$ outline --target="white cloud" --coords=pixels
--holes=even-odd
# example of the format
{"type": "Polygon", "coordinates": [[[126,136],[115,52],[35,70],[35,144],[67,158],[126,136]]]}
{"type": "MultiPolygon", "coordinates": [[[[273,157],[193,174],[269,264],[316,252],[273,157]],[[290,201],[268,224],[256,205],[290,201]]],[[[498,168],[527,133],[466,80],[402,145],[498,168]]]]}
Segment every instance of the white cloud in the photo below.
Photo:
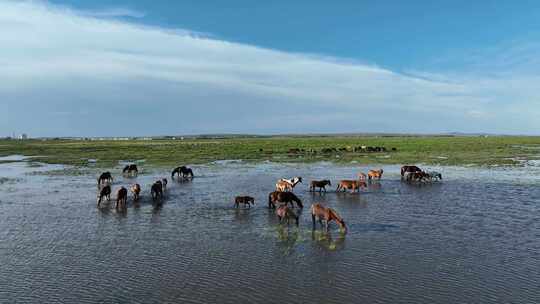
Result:
{"type": "Polygon", "coordinates": [[[349,131],[408,132],[480,131],[510,133],[536,133],[540,125],[536,118],[540,111],[540,95],[536,90],[537,76],[507,73],[501,76],[482,77],[475,73],[436,74],[416,71],[402,74],[372,65],[332,58],[282,52],[204,37],[188,31],[164,29],[97,17],[131,16],[135,17],[144,15],[124,8],[97,12],[82,12],[35,2],[0,2],[0,107],[3,102],[9,113],[0,114],[0,132],[10,133],[14,129],[41,135],[107,135],[164,134],[218,132],[345,132],[349,131]],[[38,123],[27,114],[36,112],[44,119],[38,123]]]}

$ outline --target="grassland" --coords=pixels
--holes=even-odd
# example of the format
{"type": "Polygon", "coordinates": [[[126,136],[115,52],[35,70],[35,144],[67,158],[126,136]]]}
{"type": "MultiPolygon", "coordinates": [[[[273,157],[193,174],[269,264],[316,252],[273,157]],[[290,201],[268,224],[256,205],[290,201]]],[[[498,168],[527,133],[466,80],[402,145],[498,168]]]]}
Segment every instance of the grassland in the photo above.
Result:
{"type": "Polygon", "coordinates": [[[117,166],[119,161],[137,161],[144,160],[147,165],[158,167],[169,167],[181,164],[200,164],[219,160],[240,159],[245,161],[304,162],[329,161],[341,163],[355,161],[361,164],[375,163],[390,164],[418,163],[448,165],[519,165],[518,159],[540,159],[540,137],[496,136],[485,137],[479,136],[297,136],[281,137],[237,138],[170,140],[91,141],[87,140],[0,140],[0,156],[18,154],[32,157],[36,160],[47,163],[87,166],[90,158],[97,161],[93,165],[100,167],[117,166]],[[353,152],[353,148],[359,146],[379,146],[388,148],[386,152],[353,152]],[[342,151],[323,153],[323,149],[342,149],[342,151]],[[300,149],[300,152],[291,152],[291,149],[300,149]]]}

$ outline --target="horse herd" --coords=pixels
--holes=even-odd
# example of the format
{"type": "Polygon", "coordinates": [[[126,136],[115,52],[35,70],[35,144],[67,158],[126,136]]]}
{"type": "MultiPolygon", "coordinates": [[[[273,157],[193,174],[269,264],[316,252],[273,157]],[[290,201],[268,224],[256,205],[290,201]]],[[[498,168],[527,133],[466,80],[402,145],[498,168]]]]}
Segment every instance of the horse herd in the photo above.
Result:
{"type": "MultiPolygon", "coordinates": [[[[97,180],[98,191],[97,202],[98,208],[104,199],[109,201],[111,200],[110,196],[112,191],[111,186],[113,179],[112,175],[109,171],[101,173],[97,180]]],[[[167,186],[168,182],[167,178],[162,178],[153,183],[150,188],[150,193],[153,200],[163,197],[163,193],[167,186]]],[[[171,177],[174,181],[175,176],[179,179],[193,178],[193,173],[192,169],[185,166],[179,166],[172,170],[171,177]]],[[[126,208],[127,202],[128,190],[122,186],[116,191],[116,200],[115,209],[126,208]]],[[[126,165],[122,171],[122,174],[127,177],[133,177],[138,175],[138,167],[134,163],[129,165],[126,165]]],[[[137,182],[129,187],[133,195],[133,200],[138,201],[140,197],[141,187],[137,182]]]]}
{"type": "MultiPolygon", "coordinates": [[[[294,211],[295,205],[299,210],[303,209],[303,203],[293,192],[295,187],[302,182],[302,177],[297,176],[290,179],[283,178],[278,180],[275,185],[275,190],[268,195],[268,209],[274,209],[280,223],[285,222],[289,225],[292,219],[299,226],[299,213],[294,211]]],[[[330,222],[335,222],[343,232],[347,233],[347,227],[344,220],[334,209],[326,207],[319,203],[313,203],[310,209],[313,227],[315,230],[317,221],[328,231],[330,222]]],[[[384,172],[383,169],[369,170],[367,174],[359,172],[356,180],[340,180],[335,192],[344,192],[348,190],[352,193],[359,192],[361,188],[367,188],[367,182],[381,179],[384,172]]],[[[401,167],[401,180],[409,182],[424,182],[442,180],[442,174],[433,171],[427,172],[414,165],[401,167]]],[[[113,181],[112,174],[108,171],[103,173],[97,178],[98,190],[97,202],[98,208],[104,199],[111,200],[111,185],[113,181]]],[[[168,181],[165,177],[153,182],[150,188],[150,193],[153,200],[163,198],[163,193],[166,189],[168,181]]],[[[173,169],[170,179],[190,179],[194,177],[192,169],[185,166],[180,166],[173,169]]],[[[128,189],[122,186],[116,192],[116,209],[126,208],[128,193],[128,189]]],[[[326,186],[332,186],[330,179],[310,181],[309,191],[326,192],[326,186]]],[[[255,205],[255,199],[250,196],[236,196],[233,204],[237,209],[241,204],[248,208],[255,205]]],[[[136,164],[126,165],[122,172],[124,176],[130,177],[139,175],[136,164]]],[[[140,200],[141,186],[136,183],[130,186],[134,202],[140,200]]]]}

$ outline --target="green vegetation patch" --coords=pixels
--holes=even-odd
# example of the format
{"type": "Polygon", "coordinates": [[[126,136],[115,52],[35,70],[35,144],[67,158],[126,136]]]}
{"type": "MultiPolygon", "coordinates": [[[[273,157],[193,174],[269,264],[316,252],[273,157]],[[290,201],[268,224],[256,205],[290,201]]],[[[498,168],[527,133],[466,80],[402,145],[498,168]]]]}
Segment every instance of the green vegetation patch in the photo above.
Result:
{"type": "Polygon", "coordinates": [[[207,138],[179,140],[124,140],[120,141],[108,140],[28,140],[24,141],[8,140],[0,140],[0,156],[4,156],[16,154],[34,157],[33,161],[56,164],[65,164],[85,167],[89,166],[106,167],[117,166],[120,161],[133,161],[144,160],[145,165],[156,167],[170,167],[183,164],[201,164],[220,160],[241,159],[245,161],[305,162],[328,161],[341,163],[352,162],[363,164],[375,163],[388,164],[404,164],[419,163],[445,165],[519,165],[518,159],[540,159],[540,137],[509,136],[330,136],[284,136],[280,137],[256,137],[242,138],[236,137],[215,139],[207,138]],[[361,147],[384,147],[384,151],[369,151],[361,147]]]}

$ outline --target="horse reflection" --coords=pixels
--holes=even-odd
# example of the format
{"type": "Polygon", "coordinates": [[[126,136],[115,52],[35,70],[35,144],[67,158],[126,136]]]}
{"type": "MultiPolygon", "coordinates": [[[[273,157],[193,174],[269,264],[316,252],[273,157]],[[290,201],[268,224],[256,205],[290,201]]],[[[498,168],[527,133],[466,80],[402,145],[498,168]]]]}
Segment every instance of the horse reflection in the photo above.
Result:
{"type": "Polygon", "coordinates": [[[368,185],[369,190],[377,190],[375,191],[381,190],[381,183],[377,180],[372,180],[368,185]]]}
{"type": "Polygon", "coordinates": [[[317,246],[322,249],[329,251],[337,251],[345,249],[345,240],[346,234],[342,232],[337,233],[335,238],[332,235],[332,233],[319,230],[312,230],[312,239],[317,246]]]}
{"type": "Polygon", "coordinates": [[[297,229],[288,229],[288,227],[283,225],[278,225],[277,227],[278,239],[279,240],[278,245],[283,249],[283,253],[287,255],[291,253],[297,244],[299,240],[299,230],[297,229]]]}

